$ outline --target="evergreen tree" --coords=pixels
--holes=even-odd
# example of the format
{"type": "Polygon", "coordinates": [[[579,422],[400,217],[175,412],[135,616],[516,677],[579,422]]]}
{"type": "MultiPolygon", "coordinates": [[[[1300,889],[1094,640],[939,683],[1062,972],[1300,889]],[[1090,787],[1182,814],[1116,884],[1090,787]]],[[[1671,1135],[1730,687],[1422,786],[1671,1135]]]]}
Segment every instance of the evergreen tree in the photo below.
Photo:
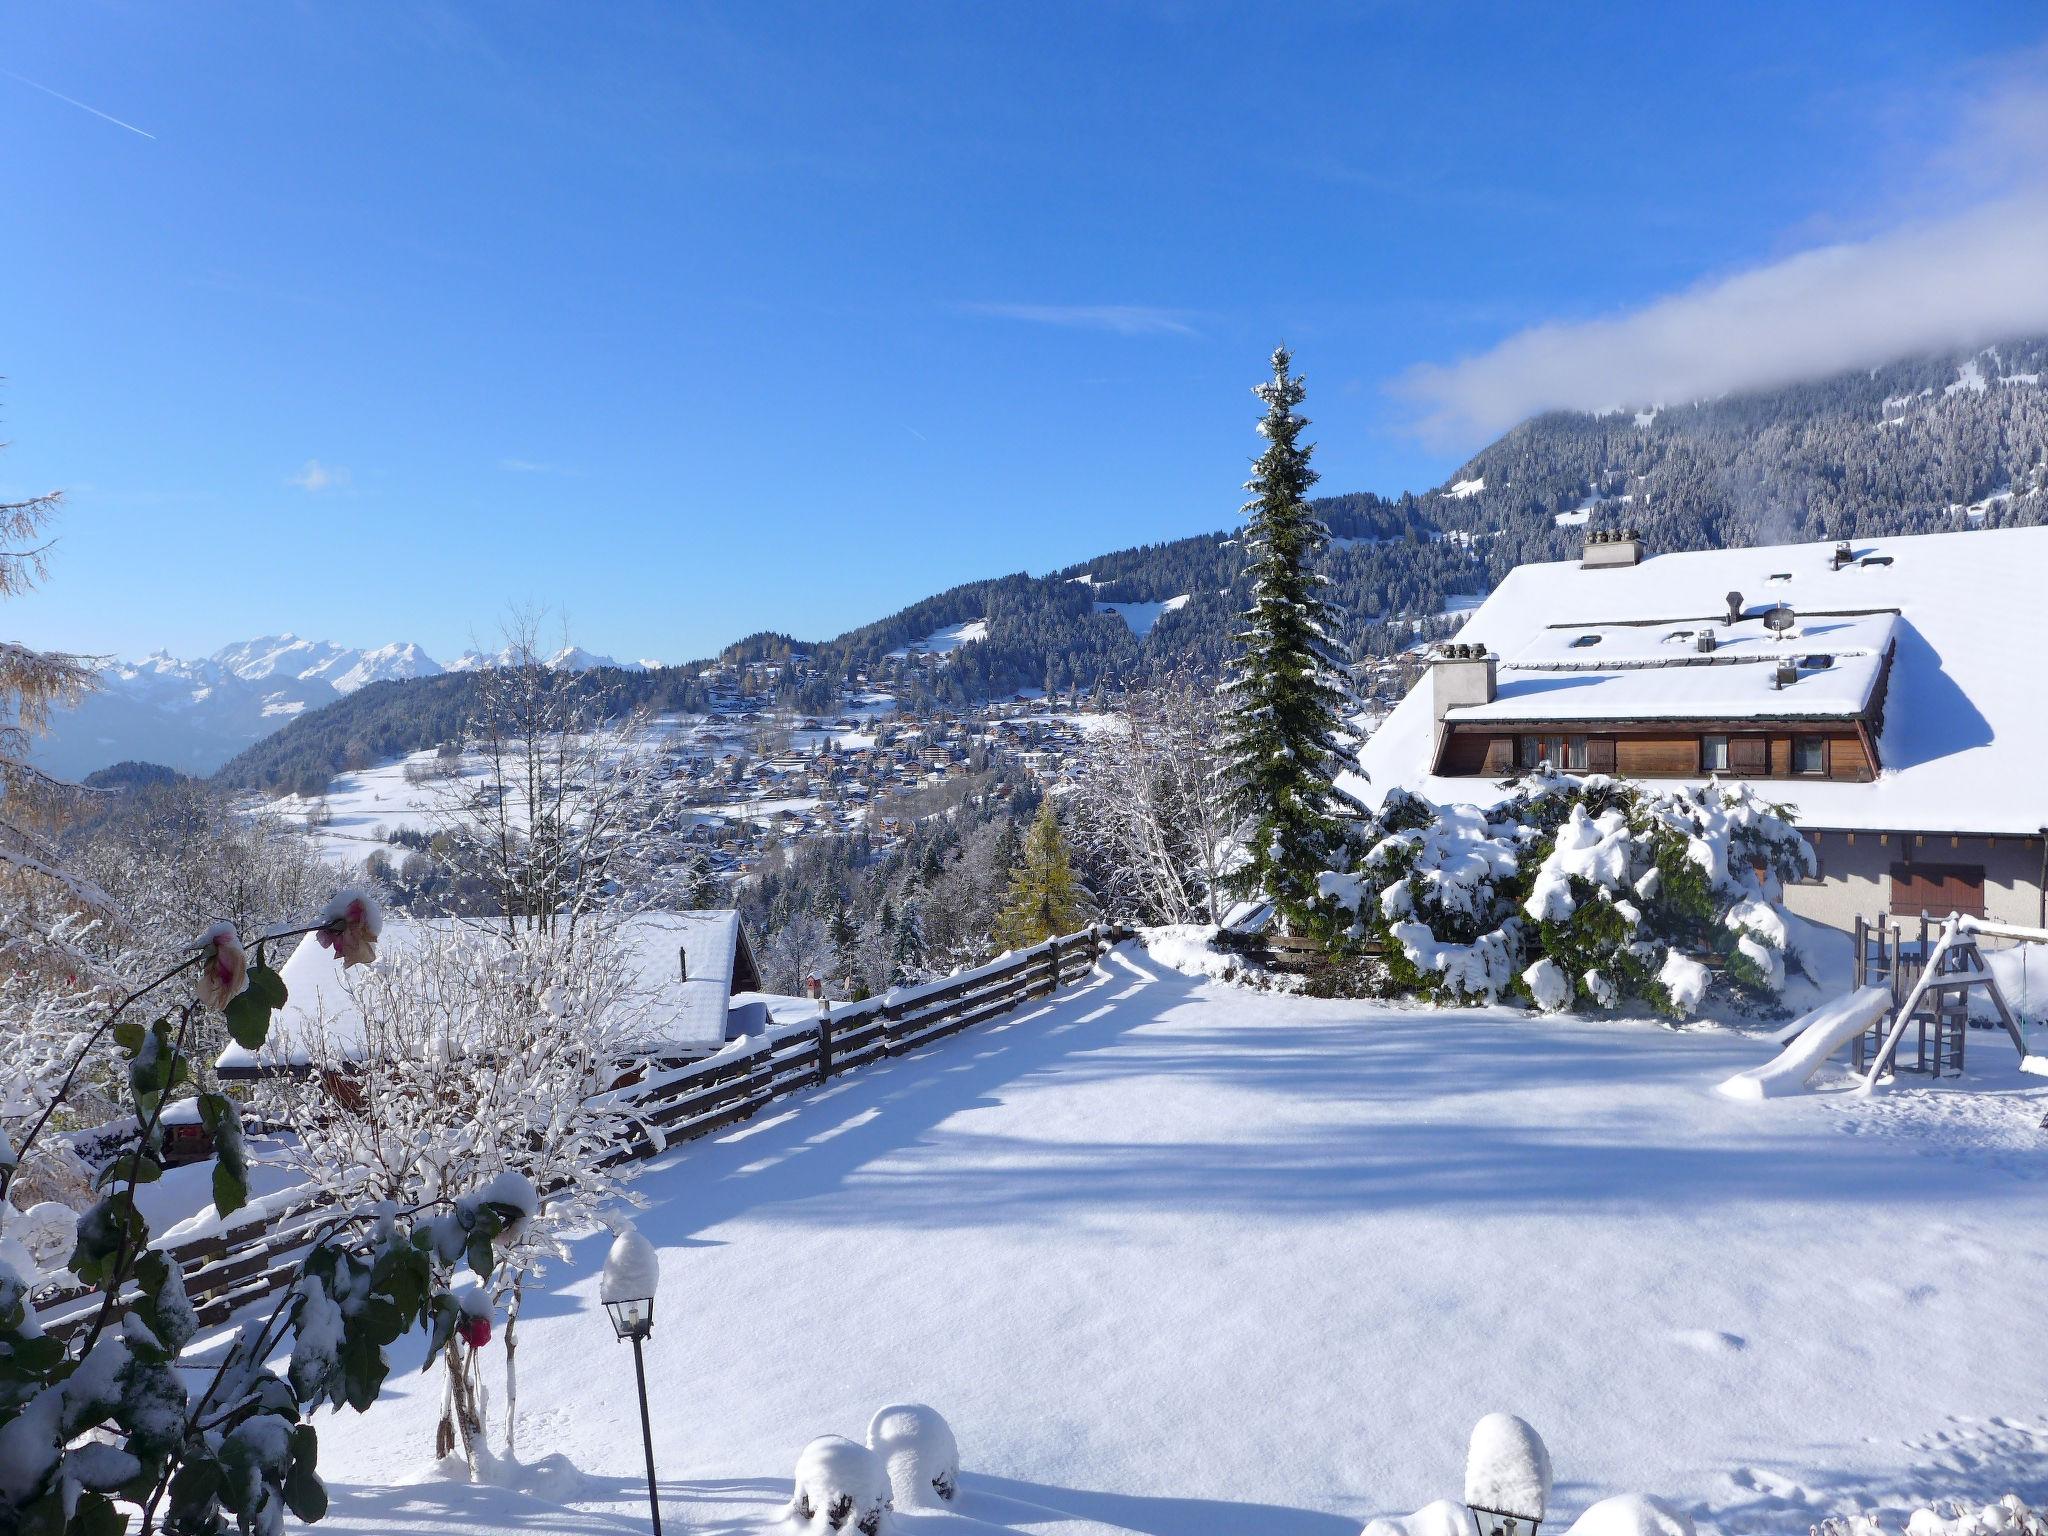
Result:
{"type": "Polygon", "coordinates": [[[921,904],[915,895],[906,894],[894,931],[890,958],[889,985],[907,985],[923,979],[926,962],[926,945],[921,904]]]}
{"type": "Polygon", "coordinates": [[[1052,802],[1047,799],[1024,840],[1021,860],[1016,864],[995,931],[995,941],[1009,948],[1022,948],[1076,930],[1084,919],[1085,899],[1081,887],[1072,870],[1068,850],[1052,802]]]}
{"type": "Polygon", "coordinates": [[[1316,878],[1333,866],[1342,837],[1342,818],[1361,809],[1333,783],[1343,758],[1337,734],[1345,695],[1342,670],[1329,637],[1331,614],[1321,598],[1316,567],[1328,544],[1328,530],[1304,498],[1318,477],[1308,464],[1313,448],[1298,441],[1308,421],[1294,412],[1307,393],[1301,377],[1289,375],[1290,355],[1283,346],[1272,355],[1273,378],[1254,389],[1269,409],[1257,429],[1269,444],[1254,465],[1244,536],[1254,597],[1227,685],[1226,742],[1230,786],[1229,805],[1244,838],[1247,860],[1235,878],[1239,891],[1271,900],[1288,931],[1314,930],[1328,914],[1316,878]]]}

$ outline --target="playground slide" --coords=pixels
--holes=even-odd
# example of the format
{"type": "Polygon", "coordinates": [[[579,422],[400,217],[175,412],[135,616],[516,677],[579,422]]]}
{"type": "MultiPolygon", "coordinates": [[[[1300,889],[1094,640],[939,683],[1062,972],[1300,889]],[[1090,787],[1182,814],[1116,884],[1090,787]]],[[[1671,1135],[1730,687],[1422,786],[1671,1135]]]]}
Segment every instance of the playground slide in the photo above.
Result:
{"type": "Polygon", "coordinates": [[[1881,983],[1864,986],[1811,1011],[1798,1021],[1796,1034],[1790,1027],[1780,1035],[1790,1039],[1784,1050],[1769,1062],[1733,1076],[1719,1085],[1720,1092],[1734,1098],[1761,1099],[1795,1094],[1835,1051],[1880,1020],[1893,1006],[1890,987],[1881,983]]]}

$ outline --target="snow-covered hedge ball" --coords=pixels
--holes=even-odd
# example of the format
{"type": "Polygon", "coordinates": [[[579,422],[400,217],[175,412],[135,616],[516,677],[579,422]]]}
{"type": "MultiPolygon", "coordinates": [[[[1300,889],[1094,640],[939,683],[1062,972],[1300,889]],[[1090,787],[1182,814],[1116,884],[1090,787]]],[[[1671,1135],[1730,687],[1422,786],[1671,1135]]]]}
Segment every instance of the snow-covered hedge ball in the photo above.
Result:
{"type": "Polygon", "coordinates": [[[957,1495],[959,1460],[956,1439],[944,1418],[930,1407],[919,1404],[895,1404],[877,1411],[868,1429],[867,1444],[883,1462],[897,1508],[913,1509],[953,1503],[957,1495]]]}
{"type": "Polygon", "coordinates": [[[1474,1427],[1469,1444],[1465,1475],[1465,1503],[1469,1506],[1539,1521],[1544,1517],[1552,1479],[1551,1461],[1543,1440],[1527,1422],[1511,1414],[1495,1413],[1483,1417],[1474,1427]]]}
{"type": "Polygon", "coordinates": [[[1365,1526],[1361,1536],[1478,1536],[1477,1524],[1470,1510],[1464,1505],[1447,1499],[1435,1501],[1406,1516],[1387,1516],[1375,1518],[1365,1526]]]}
{"type": "Polygon", "coordinates": [[[1605,1499],[1588,1508],[1570,1528],[1566,1536],[1695,1536],[1694,1522],[1687,1514],[1658,1498],[1640,1494],[1622,1494],[1605,1499]]]}
{"type": "Polygon", "coordinates": [[[891,1530],[892,1487],[880,1457],[866,1447],[842,1436],[828,1435],[811,1440],[800,1455],[795,1469],[793,1494],[785,1520],[803,1532],[854,1532],[861,1536],[880,1536],[891,1530]]]}

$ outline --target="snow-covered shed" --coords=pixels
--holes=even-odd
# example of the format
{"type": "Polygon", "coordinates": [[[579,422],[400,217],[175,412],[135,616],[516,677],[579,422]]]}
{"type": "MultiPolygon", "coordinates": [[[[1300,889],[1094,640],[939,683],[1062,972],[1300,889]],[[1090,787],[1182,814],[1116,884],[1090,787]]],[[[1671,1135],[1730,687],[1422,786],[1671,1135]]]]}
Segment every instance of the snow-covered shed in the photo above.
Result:
{"type": "Polygon", "coordinates": [[[1511,572],[1448,643],[1433,650],[1425,675],[1362,749],[1368,802],[1399,785],[1441,802],[1490,803],[1510,774],[1538,763],[1640,779],[1745,779],[1791,810],[1819,853],[1819,878],[1786,892],[1792,911],[1841,928],[1860,914],[1967,911],[2036,926],[2048,920],[2048,687],[2048,528],[2017,528],[1645,556],[1633,540],[1589,544],[1585,561],[1526,565],[1511,572]]]}
{"type": "MultiPolygon", "coordinates": [[[[711,1054],[729,1039],[760,1032],[767,1021],[758,966],[738,912],[730,910],[687,910],[638,913],[621,921],[618,938],[634,973],[640,1047],[662,1061],[685,1061],[711,1054]]],[[[333,954],[308,933],[280,968],[290,999],[274,1019],[269,1042],[256,1052],[231,1042],[216,1061],[222,1078],[253,1078],[303,1064],[304,1051],[293,1047],[311,1034],[322,1035],[345,1049],[362,1040],[363,1020],[342,980],[342,968],[333,954]]],[[[401,954],[431,930],[455,927],[459,919],[392,919],[386,920],[379,945],[381,955],[401,954]]]]}

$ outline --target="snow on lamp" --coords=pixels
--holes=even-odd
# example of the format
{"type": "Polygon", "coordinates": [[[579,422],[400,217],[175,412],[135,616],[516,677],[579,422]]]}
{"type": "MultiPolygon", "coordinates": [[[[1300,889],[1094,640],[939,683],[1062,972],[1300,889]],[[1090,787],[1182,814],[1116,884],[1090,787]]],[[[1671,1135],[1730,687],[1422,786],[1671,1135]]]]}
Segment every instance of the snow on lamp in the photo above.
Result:
{"type": "Polygon", "coordinates": [[[658,1257],[652,1243],[636,1230],[629,1227],[618,1234],[608,1254],[600,1281],[600,1299],[620,1340],[643,1339],[651,1335],[659,1273],[658,1257]]]}
{"type": "Polygon", "coordinates": [[[1480,1536],[1533,1536],[1545,1515],[1551,1483],[1551,1464],[1545,1444],[1530,1424],[1511,1414],[1495,1413],[1482,1418],[1474,1428],[1469,1445],[1465,1482],[1465,1505],[1471,1510],[1480,1536]]]}

